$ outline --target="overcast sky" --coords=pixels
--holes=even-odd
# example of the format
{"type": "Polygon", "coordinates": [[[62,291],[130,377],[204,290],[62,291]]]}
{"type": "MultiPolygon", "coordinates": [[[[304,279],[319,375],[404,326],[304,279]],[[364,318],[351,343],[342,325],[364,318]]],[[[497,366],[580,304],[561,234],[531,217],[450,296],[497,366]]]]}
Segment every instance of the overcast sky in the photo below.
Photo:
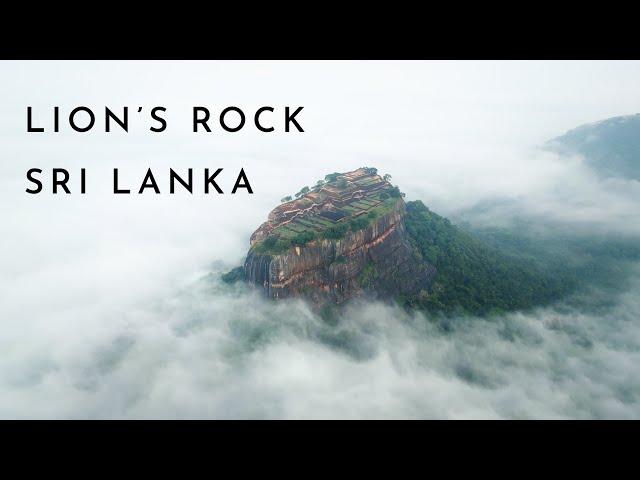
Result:
{"type": "MultiPolygon", "coordinates": [[[[0,184],[0,309],[0,343],[7,358],[0,366],[0,386],[15,393],[16,403],[0,405],[0,416],[30,415],[16,405],[36,392],[47,394],[66,390],[65,380],[53,377],[50,389],[45,388],[48,369],[61,369],[84,350],[75,348],[86,342],[96,348],[119,337],[114,324],[137,328],[150,318],[146,308],[170,297],[220,259],[230,265],[240,262],[248,247],[248,237],[283,195],[291,194],[331,172],[371,165],[390,175],[410,199],[422,199],[436,211],[448,215],[492,197],[526,198],[527,208],[569,221],[605,222],[606,228],[632,229],[637,223],[638,184],[622,180],[604,186],[576,159],[562,160],[536,150],[543,142],[581,124],[640,111],[640,62],[4,62],[0,65],[2,169],[0,184]],[[231,195],[168,194],[168,167],[181,171],[193,166],[197,186],[204,167],[225,169],[219,177],[221,187],[229,194],[239,169],[244,167],[255,193],[231,195]],[[93,108],[98,116],[95,130],[84,135],[73,132],[63,123],[63,133],[26,133],[26,106],[33,106],[35,123],[51,128],[53,106],[60,106],[62,117],[79,104],[93,108]],[[214,127],[214,133],[191,133],[191,109],[195,104],[209,107],[215,116],[222,108],[234,104],[248,112],[245,130],[232,135],[214,127]],[[112,196],[112,168],[120,168],[122,183],[136,191],[148,166],[153,169],[163,194],[112,196]],[[131,108],[131,132],[105,133],[102,120],[104,105],[118,112],[125,104],[131,108]],[[167,107],[168,131],[158,134],[148,132],[148,120],[138,121],[137,106],[145,112],[158,105],[167,107]],[[251,112],[263,105],[273,105],[276,133],[264,134],[251,129],[251,112]],[[72,195],[51,195],[50,170],[53,166],[70,169],[72,195]],[[306,132],[283,133],[284,106],[305,106],[298,118],[306,132]],[[44,169],[45,191],[38,195],[25,194],[27,169],[34,167],[44,169]],[[87,168],[87,195],[78,194],[79,168],[87,168]],[[65,345],[56,354],[48,342],[52,332],[65,345]],[[39,388],[30,392],[29,381],[34,374],[39,388]]],[[[45,411],[52,415],[72,415],[62,407],[45,411]]],[[[88,415],[101,416],[96,406],[88,415]]]]}

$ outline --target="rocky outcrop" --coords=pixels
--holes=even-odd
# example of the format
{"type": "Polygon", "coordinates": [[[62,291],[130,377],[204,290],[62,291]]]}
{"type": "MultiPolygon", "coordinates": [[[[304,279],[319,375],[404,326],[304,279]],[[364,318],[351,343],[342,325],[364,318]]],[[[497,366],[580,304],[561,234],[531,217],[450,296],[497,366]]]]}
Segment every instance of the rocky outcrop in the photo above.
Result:
{"type": "Polygon", "coordinates": [[[436,273],[435,268],[419,260],[407,240],[404,223],[405,202],[399,197],[388,210],[370,222],[366,227],[355,231],[350,230],[340,239],[317,238],[303,245],[294,245],[282,253],[259,253],[258,249],[251,248],[244,265],[246,280],[261,287],[269,298],[283,298],[295,296],[303,296],[320,303],[328,301],[339,304],[351,298],[367,293],[382,297],[394,297],[400,295],[413,295],[430,288],[436,273]]]}

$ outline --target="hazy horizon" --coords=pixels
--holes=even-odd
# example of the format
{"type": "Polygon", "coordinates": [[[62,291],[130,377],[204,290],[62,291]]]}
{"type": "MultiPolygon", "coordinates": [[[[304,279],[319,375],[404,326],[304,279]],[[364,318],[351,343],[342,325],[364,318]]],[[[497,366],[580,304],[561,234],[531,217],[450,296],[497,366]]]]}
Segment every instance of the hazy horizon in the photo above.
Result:
{"type": "Polygon", "coordinates": [[[0,418],[240,418],[375,417],[396,418],[639,418],[640,383],[633,376],[640,343],[640,278],[637,274],[606,313],[548,307],[531,312],[506,314],[494,323],[463,317],[450,335],[394,307],[378,304],[351,307],[342,333],[328,330],[301,302],[265,303],[252,294],[201,279],[243,261],[249,236],[281,198],[331,173],[369,165],[391,175],[410,200],[420,199],[437,213],[455,218],[477,206],[499,204],[471,217],[482,226],[517,218],[534,218],[575,230],[619,236],[640,235],[640,181],[598,178],[579,157],[563,158],[540,149],[544,142],[580,125],[640,111],[640,62],[571,61],[451,62],[63,62],[0,63],[0,84],[6,100],[0,118],[0,140],[4,147],[0,193],[2,255],[0,259],[0,344],[5,352],[0,364],[0,418]],[[168,131],[155,135],[133,120],[131,132],[26,133],[26,106],[32,106],[44,124],[56,104],[65,112],[78,105],[105,108],[167,106],[168,131]],[[191,133],[191,106],[218,108],[235,105],[251,110],[259,106],[303,106],[304,133],[191,133]],[[229,191],[240,168],[246,170],[255,194],[168,194],[167,171],[194,168],[197,179],[203,168],[224,168],[220,186],[229,191]],[[88,194],[51,195],[49,181],[40,195],[25,194],[27,169],[69,168],[74,187],[80,167],[87,168],[88,194]],[[135,189],[151,166],[164,194],[115,196],[110,193],[112,169],[118,167],[124,180],[135,189]],[[352,340],[347,351],[334,347],[342,334],[352,340]]]}

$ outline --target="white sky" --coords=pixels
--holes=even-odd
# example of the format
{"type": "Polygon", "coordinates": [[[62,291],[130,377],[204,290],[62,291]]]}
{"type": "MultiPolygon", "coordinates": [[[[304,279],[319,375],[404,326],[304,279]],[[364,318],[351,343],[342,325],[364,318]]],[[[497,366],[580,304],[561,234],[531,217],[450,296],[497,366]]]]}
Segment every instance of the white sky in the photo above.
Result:
{"type": "Polygon", "coordinates": [[[146,259],[155,264],[154,249],[164,241],[168,249],[193,253],[195,263],[216,255],[242,257],[248,235],[281,197],[332,172],[368,165],[390,174],[410,198],[419,198],[444,215],[491,196],[519,196],[532,194],[560,180],[571,182],[565,167],[531,151],[546,140],[580,124],[640,110],[640,62],[453,62],[5,62],[0,65],[0,86],[5,98],[0,116],[0,140],[2,144],[2,238],[11,255],[3,256],[3,271],[16,273],[28,267],[24,260],[25,250],[42,252],[37,266],[54,254],[77,256],[77,248],[93,251],[96,244],[109,256],[135,245],[131,261],[139,267],[146,259]],[[195,168],[196,182],[203,167],[223,167],[222,188],[229,191],[240,167],[244,167],[255,191],[254,196],[156,195],[117,197],[110,194],[113,166],[120,168],[122,181],[136,187],[149,165],[157,174],[161,190],[167,192],[167,169],[195,168]],[[238,105],[248,112],[262,105],[276,106],[275,118],[281,118],[284,105],[305,107],[299,117],[306,133],[283,133],[263,134],[248,128],[239,133],[192,134],[191,129],[191,106],[206,105],[215,113],[227,105],[238,105]],[[52,196],[48,182],[44,193],[33,196],[25,193],[27,168],[43,168],[64,167],[77,175],[80,167],[87,167],[88,195],[52,196]],[[26,132],[26,105],[33,105],[35,122],[50,126],[52,106],[60,106],[63,115],[79,104],[96,109],[99,128],[85,135],[73,132],[36,134],[26,132]],[[131,133],[100,131],[103,106],[117,110],[126,104],[131,110],[131,133]],[[148,131],[148,121],[137,122],[135,108],[140,105],[147,111],[158,104],[167,107],[168,130],[158,135],[148,131]]]}
{"type": "Polygon", "coordinates": [[[216,260],[237,264],[246,252],[249,236],[281,198],[333,171],[343,171],[366,165],[390,174],[410,199],[421,199],[439,213],[448,214],[490,197],[530,197],[541,212],[558,209],[557,190],[566,188],[579,210],[568,209],[559,216],[610,218],[612,205],[628,216],[636,200],[617,196],[620,189],[603,191],[576,162],[563,164],[534,150],[541,143],[581,124],[640,111],[640,62],[114,62],[4,62],[0,64],[0,90],[3,96],[0,125],[2,175],[0,181],[0,318],[0,341],[18,338],[27,343],[63,323],[73,331],[86,315],[99,317],[112,309],[128,309],[172,290],[216,260]],[[305,106],[298,118],[306,131],[302,134],[279,131],[270,135],[252,131],[250,117],[241,133],[192,134],[191,106],[206,105],[215,113],[232,104],[248,111],[269,104],[282,116],[284,106],[305,106]],[[226,169],[219,177],[222,188],[229,192],[239,169],[244,166],[256,194],[251,195],[168,194],[168,167],[180,171],[192,166],[197,183],[203,167],[226,169]],[[63,115],[79,104],[94,108],[98,116],[97,130],[87,133],[26,133],[26,105],[33,106],[37,124],[51,125],[52,106],[60,106],[63,115]],[[27,195],[26,171],[33,166],[44,170],[61,166],[76,174],[82,166],[87,169],[88,194],[52,195],[48,181],[42,194],[27,195]],[[111,196],[111,168],[120,167],[122,180],[135,189],[148,167],[153,167],[163,195],[111,196]],[[168,131],[157,135],[146,130],[148,122],[137,123],[135,109],[140,105],[147,111],[158,104],[167,107],[168,131]],[[104,105],[117,112],[124,105],[130,106],[131,132],[105,133],[101,128],[104,105]]]}

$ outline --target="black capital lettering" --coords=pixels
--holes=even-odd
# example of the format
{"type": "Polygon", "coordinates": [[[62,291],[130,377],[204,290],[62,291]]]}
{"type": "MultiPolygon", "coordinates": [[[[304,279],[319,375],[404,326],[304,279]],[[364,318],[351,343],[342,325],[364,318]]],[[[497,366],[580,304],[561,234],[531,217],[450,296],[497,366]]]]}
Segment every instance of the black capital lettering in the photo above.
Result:
{"type": "Polygon", "coordinates": [[[253,194],[253,192],[245,173],[243,169],[241,167],[241,169],[235,184],[231,193],[235,194],[237,189],[240,188],[246,188],[249,194],[253,194]],[[241,180],[243,180],[243,183],[241,184],[241,180]]]}
{"type": "Polygon", "coordinates": [[[159,194],[160,192],[154,177],[150,168],[149,168],[146,174],[143,182],[140,188],[138,194],[142,194],[145,189],[148,188],[153,188],[156,194],[159,194]]]}
{"type": "Polygon", "coordinates": [[[161,125],[161,127],[150,127],[150,130],[154,132],[163,132],[166,128],[167,127],[167,123],[165,119],[156,115],[156,111],[166,112],[166,107],[154,107],[151,111],[151,116],[154,120],[158,121],[161,125]]]}
{"type": "Polygon", "coordinates": [[[271,132],[275,130],[274,127],[272,127],[266,128],[261,125],[259,118],[262,113],[262,112],[267,111],[273,112],[275,108],[267,106],[264,106],[257,110],[254,117],[254,121],[256,126],[260,131],[265,132],[271,132]]]}
{"type": "Polygon", "coordinates": [[[42,127],[32,127],[32,107],[28,105],[27,110],[27,131],[30,132],[44,132],[44,128],[42,127]]]}
{"type": "Polygon", "coordinates": [[[285,111],[285,131],[288,132],[290,131],[289,123],[293,123],[299,132],[305,132],[300,125],[296,120],[295,117],[304,107],[298,107],[291,116],[290,113],[290,108],[286,106],[285,111]]]}
{"type": "Polygon", "coordinates": [[[89,131],[93,126],[95,122],[95,117],[93,113],[88,107],[80,106],[71,111],[69,117],[69,121],[70,125],[75,131],[83,133],[89,131]],[[82,128],[77,126],[75,122],[75,116],[79,111],[83,111],[88,113],[90,120],[87,126],[82,128]]]}
{"type": "Polygon", "coordinates": [[[193,131],[194,133],[198,131],[198,124],[200,124],[204,127],[207,132],[211,132],[210,128],[206,123],[209,119],[210,114],[208,109],[204,107],[193,107],[193,131]],[[198,117],[199,112],[204,112],[204,118],[200,119],[198,117]]]}
{"type": "Polygon", "coordinates": [[[223,170],[222,168],[218,168],[210,177],[209,174],[209,169],[205,167],[205,193],[208,194],[209,192],[209,186],[210,184],[215,188],[218,193],[222,194],[223,192],[214,180],[217,175],[223,170]]]}
{"type": "Polygon", "coordinates": [[[27,171],[27,179],[36,185],[36,189],[31,189],[27,188],[26,191],[27,193],[34,194],[40,193],[42,190],[42,185],[41,181],[33,177],[34,172],[39,174],[42,173],[42,170],[38,168],[32,168],[27,171]]]}
{"type": "Polygon", "coordinates": [[[110,132],[110,120],[112,119],[126,132],[128,132],[128,107],[123,107],[123,112],[124,120],[120,120],[108,107],[105,107],[105,116],[106,132],[110,132]]]}
{"type": "Polygon", "coordinates": [[[187,190],[191,193],[193,193],[193,181],[192,168],[188,168],[188,182],[186,182],[172,169],[170,169],[170,194],[175,194],[175,182],[176,180],[187,190]]]}
{"type": "Polygon", "coordinates": [[[119,189],[118,186],[118,168],[114,168],[113,172],[114,174],[114,194],[130,194],[130,190],[128,189],[119,189]]]}
{"type": "Polygon", "coordinates": [[[69,189],[66,185],[69,179],[69,172],[65,169],[59,168],[55,168],[52,170],[53,174],[53,193],[56,194],[59,185],[67,194],[71,193],[69,189]],[[63,173],[63,179],[61,180],[58,179],[58,173],[63,173]]]}
{"type": "Polygon", "coordinates": [[[245,122],[245,116],[242,110],[234,106],[225,108],[220,115],[220,123],[223,129],[229,132],[236,132],[240,130],[244,126],[245,122]],[[226,114],[231,111],[234,111],[238,113],[240,117],[240,122],[237,127],[232,128],[227,126],[225,122],[225,118],[226,114]]]}

